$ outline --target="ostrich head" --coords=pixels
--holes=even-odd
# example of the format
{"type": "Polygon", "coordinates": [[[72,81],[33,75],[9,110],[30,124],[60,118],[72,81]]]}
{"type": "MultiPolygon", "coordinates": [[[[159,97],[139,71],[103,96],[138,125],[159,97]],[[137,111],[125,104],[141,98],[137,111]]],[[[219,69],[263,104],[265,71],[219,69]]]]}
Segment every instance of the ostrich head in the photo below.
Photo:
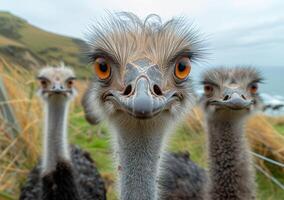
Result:
{"type": "Polygon", "coordinates": [[[73,70],[67,67],[61,66],[59,67],[47,67],[42,69],[39,73],[37,79],[39,80],[40,86],[38,93],[41,98],[46,101],[54,99],[59,100],[57,99],[66,100],[71,100],[76,95],[76,91],[74,87],[75,74],[74,74],[73,70]]]}
{"type": "Polygon", "coordinates": [[[201,48],[198,37],[197,32],[182,19],[173,19],[163,24],[158,16],[154,15],[148,16],[144,22],[131,13],[118,13],[107,20],[103,23],[96,25],[89,41],[90,47],[89,53],[95,74],[83,100],[87,120],[92,124],[96,124],[104,117],[119,125],[137,129],[137,125],[149,125],[149,127],[153,127],[173,121],[186,112],[194,100],[191,79],[192,62],[200,58],[201,48]]]}
{"type": "Polygon", "coordinates": [[[261,101],[258,92],[258,84],[263,80],[259,72],[253,68],[245,67],[236,67],[234,68],[219,68],[211,69],[207,71],[203,74],[202,83],[204,87],[204,93],[201,99],[201,103],[204,110],[208,117],[212,117],[216,118],[229,119],[233,117],[241,117],[246,116],[256,109],[260,107],[261,101]]]}

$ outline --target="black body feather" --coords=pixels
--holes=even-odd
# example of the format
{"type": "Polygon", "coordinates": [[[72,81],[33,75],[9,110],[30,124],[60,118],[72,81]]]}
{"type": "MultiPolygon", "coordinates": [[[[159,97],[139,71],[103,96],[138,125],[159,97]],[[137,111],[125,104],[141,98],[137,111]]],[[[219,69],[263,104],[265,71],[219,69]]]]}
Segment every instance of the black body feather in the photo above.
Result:
{"type": "Polygon", "coordinates": [[[88,200],[106,200],[106,191],[105,187],[104,182],[97,169],[95,166],[93,161],[88,153],[82,150],[77,147],[71,146],[71,153],[72,163],[63,162],[59,162],[55,171],[41,177],[40,168],[40,164],[37,165],[31,172],[28,177],[27,183],[22,189],[19,200],[88,200]]]}
{"type": "Polygon", "coordinates": [[[192,161],[191,161],[189,153],[185,152],[179,153],[167,153],[165,159],[162,172],[161,173],[161,177],[159,181],[160,184],[161,196],[163,200],[203,200],[204,198],[205,187],[207,179],[206,171],[197,165],[192,161]]]}

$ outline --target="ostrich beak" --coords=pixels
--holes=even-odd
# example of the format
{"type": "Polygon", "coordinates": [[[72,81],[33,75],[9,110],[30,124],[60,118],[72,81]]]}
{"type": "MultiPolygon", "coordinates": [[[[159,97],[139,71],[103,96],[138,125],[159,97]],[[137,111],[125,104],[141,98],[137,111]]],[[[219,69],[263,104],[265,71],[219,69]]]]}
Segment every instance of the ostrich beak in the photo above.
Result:
{"type": "Polygon", "coordinates": [[[228,108],[234,110],[238,110],[249,109],[250,107],[254,102],[253,100],[247,100],[245,96],[241,93],[239,91],[229,90],[224,94],[224,98],[221,100],[214,100],[210,102],[210,105],[214,105],[218,107],[228,108]]]}
{"type": "Polygon", "coordinates": [[[59,94],[67,92],[67,91],[63,85],[59,82],[55,82],[57,83],[54,83],[53,87],[51,88],[49,92],[57,94],[59,94]]]}
{"type": "Polygon", "coordinates": [[[169,109],[169,107],[173,101],[178,99],[177,95],[173,92],[166,92],[168,93],[158,95],[151,89],[149,81],[146,77],[142,76],[137,80],[135,85],[131,93],[127,95],[116,91],[112,91],[107,95],[106,100],[110,100],[117,104],[120,109],[128,113],[134,117],[142,119],[145,119],[153,117],[157,115],[161,112],[165,110],[169,109]]]}
{"type": "Polygon", "coordinates": [[[124,111],[136,118],[144,119],[148,119],[153,117],[157,115],[163,111],[169,110],[173,102],[180,99],[175,91],[162,91],[160,86],[162,77],[160,73],[159,69],[157,65],[146,66],[138,66],[128,65],[126,76],[125,74],[126,86],[124,92],[121,92],[113,90],[109,91],[105,96],[106,101],[111,101],[117,105],[117,109],[124,111]]]}

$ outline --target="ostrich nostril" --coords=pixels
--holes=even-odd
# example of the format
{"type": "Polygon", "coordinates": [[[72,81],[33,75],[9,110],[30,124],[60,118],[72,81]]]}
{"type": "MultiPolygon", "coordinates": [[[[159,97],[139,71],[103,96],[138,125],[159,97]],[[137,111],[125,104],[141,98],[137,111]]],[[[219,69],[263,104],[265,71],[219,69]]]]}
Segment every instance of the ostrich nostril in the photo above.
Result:
{"type": "Polygon", "coordinates": [[[243,95],[240,96],[245,100],[246,100],[246,97],[243,95]]]}
{"type": "Polygon", "coordinates": [[[223,99],[224,101],[229,100],[230,96],[228,95],[226,95],[223,99]]]}
{"type": "Polygon", "coordinates": [[[132,91],[132,86],[130,85],[128,85],[125,89],[123,93],[123,95],[127,95],[126,96],[130,94],[132,91]]]}
{"type": "Polygon", "coordinates": [[[158,85],[154,85],[153,88],[154,93],[159,96],[162,95],[162,92],[159,86],[158,85]]]}

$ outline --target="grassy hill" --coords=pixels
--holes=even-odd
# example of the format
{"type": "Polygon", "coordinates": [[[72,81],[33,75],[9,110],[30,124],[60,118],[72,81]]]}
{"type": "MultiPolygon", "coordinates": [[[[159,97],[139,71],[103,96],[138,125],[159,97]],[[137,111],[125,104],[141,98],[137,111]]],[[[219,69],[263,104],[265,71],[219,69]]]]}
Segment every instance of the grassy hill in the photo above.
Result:
{"type": "Polygon", "coordinates": [[[62,61],[66,64],[70,65],[75,68],[79,76],[83,76],[87,71],[86,67],[86,62],[80,52],[84,44],[85,43],[81,40],[56,34],[45,31],[30,24],[25,20],[18,17],[8,12],[0,12],[0,57],[5,59],[10,63],[17,64],[29,69],[38,67],[49,64],[57,64],[62,61]]]}

